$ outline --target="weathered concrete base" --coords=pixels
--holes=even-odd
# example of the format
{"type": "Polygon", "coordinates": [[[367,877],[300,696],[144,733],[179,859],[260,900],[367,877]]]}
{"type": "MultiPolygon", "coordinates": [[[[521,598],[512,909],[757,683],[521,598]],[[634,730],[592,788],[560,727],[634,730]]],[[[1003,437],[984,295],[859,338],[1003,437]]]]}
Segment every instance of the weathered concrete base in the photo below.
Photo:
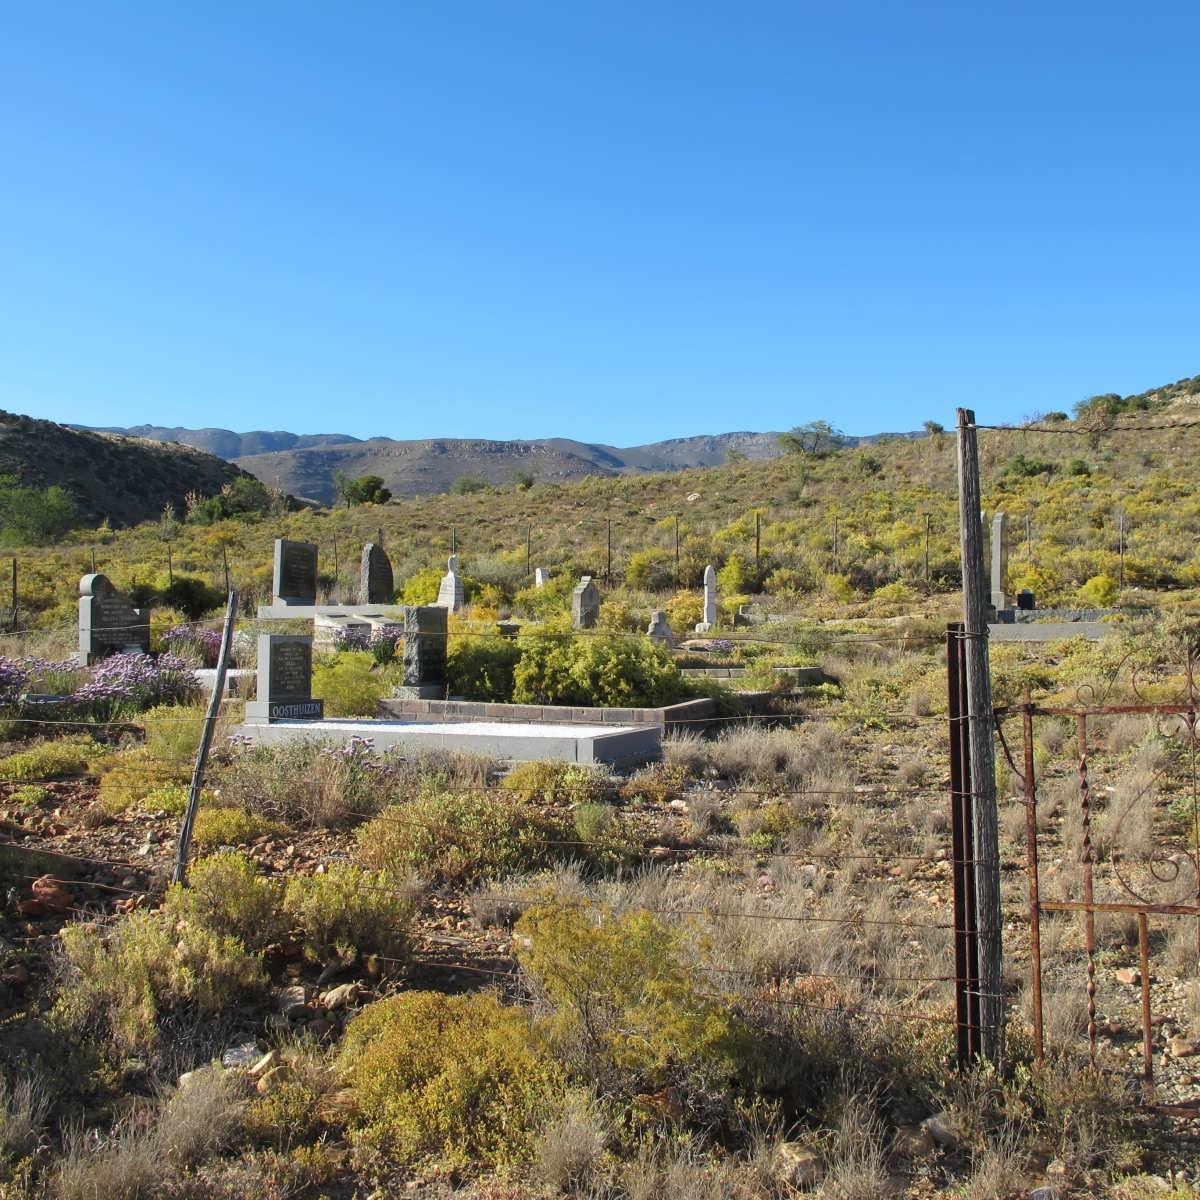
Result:
{"type": "Polygon", "coordinates": [[[268,605],[259,605],[257,609],[257,619],[312,619],[318,615],[335,617],[340,616],[369,616],[392,617],[402,621],[404,609],[402,605],[364,605],[360,604],[338,605],[319,605],[289,604],[278,601],[268,605]]]}
{"type": "Polygon", "coordinates": [[[1023,621],[1010,624],[988,624],[989,640],[993,642],[1049,642],[1081,637],[1091,641],[1099,641],[1117,632],[1115,626],[1096,621],[1061,621],[1037,623],[1023,621]]]}
{"type": "Polygon", "coordinates": [[[444,699],[445,687],[438,683],[429,683],[416,685],[401,685],[395,688],[395,695],[397,699],[410,700],[431,700],[440,701],[444,699]]]}
{"type": "Polygon", "coordinates": [[[434,699],[414,699],[397,696],[381,700],[377,711],[379,718],[416,720],[424,723],[478,721],[501,723],[579,724],[603,726],[655,726],[663,732],[682,730],[702,731],[716,719],[716,701],[703,698],[658,708],[614,708],[492,703],[434,699]]]}
{"type": "Polygon", "coordinates": [[[369,738],[377,749],[398,748],[404,750],[453,750],[480,753],[515,762],[545,760],[634,766],[661,758],[661,728],[653,725],[638,727],[594,725],[549,725],[490,722],[460,722],[428,723],[351,719],[312,721],[246,722],[235,731],[259,744],[277,743],[299,737],[346,743],[351,737],[369,738]]]}

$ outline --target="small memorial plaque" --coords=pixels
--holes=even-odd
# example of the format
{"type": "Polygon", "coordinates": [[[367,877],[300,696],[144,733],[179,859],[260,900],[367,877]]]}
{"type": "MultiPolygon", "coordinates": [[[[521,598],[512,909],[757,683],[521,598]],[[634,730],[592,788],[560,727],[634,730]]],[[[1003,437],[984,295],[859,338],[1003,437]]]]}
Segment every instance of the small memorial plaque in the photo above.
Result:
{"type": "Polygon", "coordinates": [[[323,715],[323,701],[311,697],[312,657],[312,637],[301,636],[260,634],[258,642],[257,699],[246,704],[246,716],[249,721],[302,720],[319,720],[323,715]]]}

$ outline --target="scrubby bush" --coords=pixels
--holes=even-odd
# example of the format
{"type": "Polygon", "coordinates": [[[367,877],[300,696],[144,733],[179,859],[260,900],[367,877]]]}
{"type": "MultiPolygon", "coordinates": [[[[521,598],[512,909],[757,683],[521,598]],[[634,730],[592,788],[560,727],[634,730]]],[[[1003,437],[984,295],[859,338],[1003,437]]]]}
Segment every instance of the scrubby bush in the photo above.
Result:
{"type": "Polygon", "coordinates": [[[515,765],[500,783],[503,789],[526,801],[540,800],[546,803],[560,803],[573,804],[593,802],[603,797],[608,777],[600,771],[584,765],[548,760],[527,762],[515,765]]]}
{"type": "Polygon", "coordinates": [[[333,717],[374,717],[379,703],[388,690],[388,685],[383,676],[373,670],[376,665],[374,656],[367,652],[338,653],[334,661],[314,666],[312,681],[312,696],[324,700],[326,714],[333,717]]]}
{"type": "Polygon", "coordinates": [[[523,616],[536,621],[545,621],[569,612],[571,595],[576,584],[573,574],[564,572],[553,576],[541,587],[533,586],[522,589],[515,594],[513,600],[514,610],[523,616]]]}
{"type": "Polygon", "coordinates": [[[162,909],[168,920],[193,923],[216,935],[238,938],[250,950],[263,950],[282,934],[281,906],[282,894],[279,884],[258,875],[254,862],[246,855],[234,852],[216,854],[199,860],[191,867],[188,887],[173,884],[168,890],[162,909]]]}
{"type": "Polygon", "coordinates": [[[99,798],[102,808],[113,816],[135,806],[141,806],[151,794],[173,784],[181,784],[187,779],[189,772],[185,763],[159,760],[142,747],[118,753],[97,764],[100,772],[99,798]]]}
{"type": "Polygon", "coordinates": [[[193,838],[197,845],[205,848],[245,844],[265,835],[282,831],[280,825],[266,818],[237,807],[222,806],[214,807],[200,807],[196,816],[193,831],[193,838]]]}
{"type": "Polygon", "coordinates": [[[25,751],[21,751],[0,759],[0,780],[8,782],[43,779],[57,776],[82,774],[88,771],[90,761],[104,750],[90,741],[75,740],[45,741],[25,751]]]}
{"type": "Polygon", "coordinates": [[[580,637],[557,633],[531,632],[519,638],[522,654],[515,672],[514,700],[519,703],[614,706],[661,706],[679,699],[685,692],[680,674],[667,649],[655,641],[613,634],[599,634],[580,637]]]}
{"type": "Polygon", "coordinates": [[[521,651],[515,640],[488,634],[474,636],[468,633],[459,635],[450,640],[446,669],[447,687],[449,694],[470,701],[504,703],[513,699],[514,673],[521,651]]]}
{"type": "Polygon", "coordinates": [[[627,802],[665,804],[680,797],[689,775],[689,769],[685,764],[674,762],[657,762],[641,769],[631,776],[618,791],[621,799],[627,802]]]}
{"type": "Polygon", "coordinates": [[[1101,573],[1090,578],[1078,589],[1077,598],[1081,604],[1092,607],[1110,607],[1115,603],[1118,593],[1117,582],[1106,574],[1101,573]]]}
{"type": "Polygon", "coordinates": [[[670,625],[675,632],[686,637],[703,618],[703,597],[701,593],[693,592],[680,592],[666,602],[666,611],[670,625]]]}
{"type": "Polygon", "coordinates": [[[645,911],[620,915],[573,906],[540,905],[530,909],[517,923],[517,954],[521,967],[540,986],[553,1009],[548,1026],[557,1045],[581,1055],[580,1067],[593,1079],[603,1080],[607,1088],[623,1096],[673,1085],[695,1094],[720,1094],[728,1087],[745,1049],[747,1036],[727,1004],[706,995],[688,967],[677,936],[645,911]]]}
{"type": "Polygon", "coordinates": [[[428,792],[405,804],[388,807],[359,831],[358,856],[368,867],[401,875],[417,873],[435,883],[462,885],[487,877],[496,877],[536,869],[550,861],[552,847],[546,844],[570,839],[570,828],[546,818],[521,800],[507,801],[482,793],[428,792]]]}
{"type": "Polygon", "coordinates": [[[50,799],[53,795],[48,788],[38,785],[27,785],[15,789],[9,797],[9,802],[18,808],[35,807],[50,799]]]}
{"type": "Polygon", "coordinates": [[[191,762],[195,759],[204,725],[205,710],[198,706],[162,705],[148,709],[138,717],[137,722],[144,731],[146,749],[154,758],[178,763],[191,762]]]}
{"type": "Polygon", "coordinates": [[[154,1046],[161,1017],[186,1004],[197,1014],[214,1014],[238,999],[262,990],[267,980],[260,959],[249,953],[237,938],[216,934],[196,924],[176,929],[159,913],[133,912],[107,931],[83,922],[66,926],[60,935],[69,973],[55,1007],[55,1016],[69,1028],[81,1032],[97,1032],[111,1040],[120,1049],[134,1053],[154,1046]]]}
{"type": "Polygon", "coordinates": [[[416,889],[410,882],[387,874],[373,875],[350,864],[334,864],[325,873],[293,878],[287,885],[283,901],[284,911],[303,931],[305,953],[317,963],[348,962],[358,955],[376,954],[389,958],[400,958],[406,948],[409,928],[416,906],[416,889]]]}
{"type": "Polygon", "coordinates": [[[406,605],[431,605],[437,600],[441,579],[445,572],[438,567],[430,567],[420,571],[406,580],[402,588],[401,602],[406,605]]]}
{"type": "Polygon", "coordinates": [[[537,1132],[556,1114],[566,1087],[563,1073],[534,1033],[526,1014],[487,995],[446,996],[428,992],[410,992],[368,1006],[349,1024],[339,1059],[339,1070],[352,1091],[355,1113],[350,1127],[357,1136],[399,1162],[410,1162],[431,1154],[451,1166],[522,1164],[532,1155],[537,1132]]]}
{"type": "Polygon", "coordinates": [[[638,551],[631,555],[626,565],[625,578],[630,587],[648,591],[663,591],[670,587],[675,580],[675,563],[673,554],[663,549],[647,549],[638,551]]]}
{"type": "Polygon", "coordinates": [[[316,739],[297,739],[273,746],[241,746],[214,773],[214,785],[220,789],[222,802],[293,827],[330,826],[353,823],[377,810],[403,781],[406,765],[394,757],[376,753],[368,740],[354,738],[339,747],[316,739]]]}

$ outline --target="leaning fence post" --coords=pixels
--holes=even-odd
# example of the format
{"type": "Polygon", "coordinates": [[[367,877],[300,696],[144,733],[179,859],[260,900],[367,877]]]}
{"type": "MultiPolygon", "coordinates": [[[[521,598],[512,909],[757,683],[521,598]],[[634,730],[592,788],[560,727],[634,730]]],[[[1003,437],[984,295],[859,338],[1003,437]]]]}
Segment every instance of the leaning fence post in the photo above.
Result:
{"type": "Polygon", "coordinates": [[[176,856],[172,877],[173,883],[184,883],[190,842],[204,778],[206,764],[220,706],[223,698],[226,673],[238,603],[237,591],[230,591],[213,689],[210,699],[195,763],[182,825],[177,846],[176,856]]]}
{"type": "Polygon", "coordinates": [[[974,412],[958,409],[958,465],[966,675],[972,787],[974,796],[974,836],[983,1053],[992,1062],[999,1063],[1003,1055],[1004,1009],[1002,990],[1002,929],[998,819],[995,776],[994,717],[988,648],[988,616],[990,607],[984,567],[978,446],[974,412]]]}

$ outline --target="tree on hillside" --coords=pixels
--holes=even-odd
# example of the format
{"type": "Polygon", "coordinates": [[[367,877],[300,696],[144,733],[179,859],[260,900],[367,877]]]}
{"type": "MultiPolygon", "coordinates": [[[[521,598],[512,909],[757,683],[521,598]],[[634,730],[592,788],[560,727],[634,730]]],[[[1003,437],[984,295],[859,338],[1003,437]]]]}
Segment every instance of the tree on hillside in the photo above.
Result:
{"type": "Polygon", "coordinates": [[[338,496],[350,507],[361,504],[383,504],[391,499],[392,493],[385,487],[383,477],[376,475],[370,475],[354,478],[338,468],[333,474],[333,482],[338,496]]]}
{"type": "Polygon", "coordinates": [[[40,489],[22,486],[16,476],[4,475],[0,477],[0,539],[8,543],[45,544],[57,541],[80,522],[76,502],[64,488],[57,486],[40,489]]]}
{"type": "Polygon", "coordinates": [[[264,515],[272,509],[272,495],[265,485],[257,479],[249,476],[242,476],[223,487],[218,495],[198,500],[192,493],[188,497],[188,520],[194,524],[210,525],[220,520],[231,518],[241,518],[264,515]]]}
{"type": "Polygon", "coordinates": [[[823,457],[838,447],[844,435],[827,421],[821,420],[814,420],[779,435],[777,441],[779,446],[785,453],[813,457],[823,457]]]}

